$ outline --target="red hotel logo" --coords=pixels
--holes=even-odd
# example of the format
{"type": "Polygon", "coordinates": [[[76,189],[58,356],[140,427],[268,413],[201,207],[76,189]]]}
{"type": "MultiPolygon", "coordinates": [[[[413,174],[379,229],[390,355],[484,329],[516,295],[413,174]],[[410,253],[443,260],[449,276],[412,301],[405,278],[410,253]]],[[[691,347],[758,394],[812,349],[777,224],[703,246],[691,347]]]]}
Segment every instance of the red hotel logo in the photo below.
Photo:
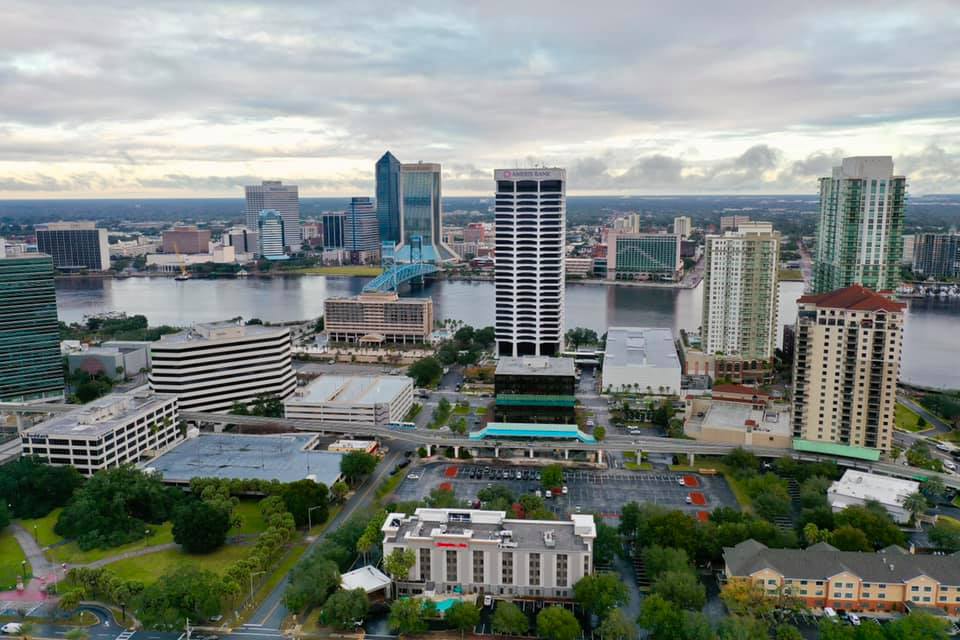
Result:
{"type": "Polygon", "coordinates": [[[445,548],[466,548],[469,546],[465,543],[452,543],[438,542],[434,544],[436,547],[445,548]]]}

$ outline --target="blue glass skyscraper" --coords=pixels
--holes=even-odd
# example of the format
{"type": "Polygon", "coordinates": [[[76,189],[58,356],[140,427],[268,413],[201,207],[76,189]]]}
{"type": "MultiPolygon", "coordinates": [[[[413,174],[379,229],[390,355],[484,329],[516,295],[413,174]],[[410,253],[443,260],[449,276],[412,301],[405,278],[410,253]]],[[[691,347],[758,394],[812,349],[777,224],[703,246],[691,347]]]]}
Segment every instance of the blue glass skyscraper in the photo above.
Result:
{"type": "Polygon", "coordinates": [[[376,183],[376,209],[380,242],[386,242],[391,241],[399,244],[401,240],[400,233],[400,161],[388,151],[377,161],[375,169],[376,183]]]}
{"type": "Polygon", "coordinates": [[[423,247],[421,259],[427,262],[442,262],[455,259],[457,255],[443,243],[442,236],[443,230],[441,200],[441,166],[435,163],[401,164],[400,173],[400,212],[401,238],[397,252],[397,262],[409,262],[416,258],[409,253],[414,239],[423,247]]]}

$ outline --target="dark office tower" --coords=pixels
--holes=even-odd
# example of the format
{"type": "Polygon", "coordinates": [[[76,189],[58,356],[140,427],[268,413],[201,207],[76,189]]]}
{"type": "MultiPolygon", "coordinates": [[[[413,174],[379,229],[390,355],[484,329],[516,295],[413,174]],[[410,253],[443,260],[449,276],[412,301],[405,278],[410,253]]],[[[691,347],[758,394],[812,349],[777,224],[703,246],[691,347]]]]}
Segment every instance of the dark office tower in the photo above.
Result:
{"type": "Polygon", "coordinates": [[[496,240],[495,267],[495,325],[498,353],[502,356],[557,356],[562,346],[563,332],[565,216],[565,169],[529,169],[496,170],[495,235],[496,240]]]}
{"type": "Polygon", "coordinates": [[[54,283],[54,266],[51,257],[43,254],[26,254],[21,256],[0,258],[0,401],[23,401],[62,398],[64,388],[63,367],[60,353],[58,319],[54,283]]]}
{"type": "Polygon", "coordinates": [[[388,242],[401,243],[400,230],[400,162],[388,150],[378,161],[375,168],[376,180],[376,209],[379,231],[380,242],[388,242]]]}
{"type": "Polygon", "coordinates": [[[346,214],[343,212],[326,212],[321,215],[322,229],[323,249],[340,249],[344,248],[344,230],[346,214]]]}

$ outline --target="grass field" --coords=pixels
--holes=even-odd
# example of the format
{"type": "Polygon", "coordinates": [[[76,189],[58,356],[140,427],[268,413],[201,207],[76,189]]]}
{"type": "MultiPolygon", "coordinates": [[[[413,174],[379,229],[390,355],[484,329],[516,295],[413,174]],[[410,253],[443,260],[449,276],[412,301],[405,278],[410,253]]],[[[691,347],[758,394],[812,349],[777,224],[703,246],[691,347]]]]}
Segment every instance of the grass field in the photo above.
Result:
{"type": "Polygon", "coordinates": [[[341,266],[313,267],[293,269],[277,269],[278,273],[313,275],[327,275],[350,276],[375,277],[382,273],[382,268],[375,266],[353,265],[341,266]]]}
{"type": "Polygon", "coordinates": [[[80,550],[78,545],[74,542],[52,549],[49,555],[56,563],[84,564],[129,551],[156,545],[164,544],[173,542],[172,529],[172,524],[168,522],[161,525],[147,525],[152,533],[145,538],[128,544],[106,549],[95,549],[87,551],[80,550]]]}
{"type": "Polygon", "coordinates": [[[464,416],[469,414],[471,410],[469,406],[455,405],[452,411],[453,414],[456,415],[464,416]]]}
{"type": "Polygon", "coordinates": [[[912,432],[924,431],[930,429],[930,425],[919,426],[918,422],[920,416],[904,405],[897,403],[895,409],[895,426],[899,429],[912,432]]]}
{"type": "MultiPolygon", "coordinates": [[[[25,555],[14,537],[11,531],[8,529],[0,533],[0,590],[13,589],[16,585],[16,577],[21,574],[22,566],[22,561],[25,560],[25,555]]],[[[29,563],[27,566],[29,576],[29,563]]]]}
{"type": "Polygon", "coordinates": [[[633,462],[626,462],[625,465],[626,468],[633,471],[641,471],[652,470],[652,464],[648,462],[643,462],[639,463],[633,462]]]}
{"type": "Polygon", "coordinates": [[[799,269],[779,269],[779,281],[803,281],[802,271],[799,269]]]}
{"type": "Polygon", "coordinates": [[[251,547],[247,545],[226,545],[211,553],[203,555],[188,554],[178,549],[162,551],[105,565],[108,570],[123,578],[141,581],[148,584],[156,580],[170,569],[181,564],[212,571],[220,574],[232,563],[249,555],[251,547]]]}
{"type": "Polygon", "coordinates": [[[36,535],[39,544],[43,547],[49,546],[57,543],[63,540],[60,536],[54,533],[53,529],[62,510],[61,508],[57,508],[44,517],[35,519],[21,520],[18,522],[32,535],[36,535]],[[33,527],[36,526],[36,531],[33,527]]]}
{"type": "Polygon", "coordinates": [[[234,510],[235,515],[239,516],[241,520],[241,526],[230,530],[229,535],[262,533],[268,527],[260,512],[257,500],[241,500],[234,510]]]}

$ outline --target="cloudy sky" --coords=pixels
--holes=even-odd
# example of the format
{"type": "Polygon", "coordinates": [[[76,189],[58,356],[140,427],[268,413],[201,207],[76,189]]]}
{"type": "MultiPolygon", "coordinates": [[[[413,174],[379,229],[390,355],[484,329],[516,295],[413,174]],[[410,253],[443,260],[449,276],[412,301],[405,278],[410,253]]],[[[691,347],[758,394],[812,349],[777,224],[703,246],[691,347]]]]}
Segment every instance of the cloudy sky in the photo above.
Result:
{"type": "Polygon", "coordinates": [[[662,0],[405,2],[275,1],[265,5],[236,2],[0,0],[0,198],[240,196],[242,184],[266,178],[299,183],[303,195],[370,195],[374,162],[388,148],[403,161],[442,162],[445,194],[488,194],[494,168],[542,164],[567,166],[572,194],[815,193],[816,181],[841,155],[893,154],[897,172],[909,175],[912,193],[960,193],[960,10],[956,1],[808,1],[803,2],[662,0]]]}

